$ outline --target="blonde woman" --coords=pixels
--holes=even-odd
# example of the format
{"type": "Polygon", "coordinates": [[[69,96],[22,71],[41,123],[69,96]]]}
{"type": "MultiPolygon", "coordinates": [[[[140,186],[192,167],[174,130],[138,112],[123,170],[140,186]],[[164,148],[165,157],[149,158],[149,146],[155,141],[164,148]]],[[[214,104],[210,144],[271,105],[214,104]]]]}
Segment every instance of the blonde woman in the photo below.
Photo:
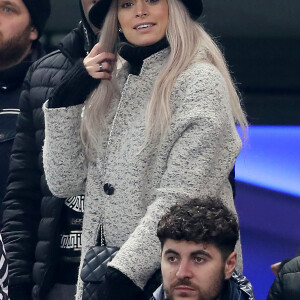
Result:
{"type": "MultiPolygon", "coordinates": [[[[158,221],[168,208],[179,201],[185,201],[195,197],[220,197],[229,208],[235,211],[231,186],[228,178],[241,147],[241,141],[235,127],[236,123],[245,128],[247,124],[238,96],[222,55],[210,37],[195,20],[202,13],[202,1],[196,0],[101,0],[91,9],[90,18],[97,25],[97,18],[108,10],[99,42],[82,62],[78,62],[45,106],[46,136],[44,150],[44,163],[47,181],[53,194],[62,197],[86,193],[82,243],[82,259],[90,246],[96,245],[100,223],[103,227],[107,245],[120,247],[119,252],[111,262],[105,280],[99,289],[98,298],[102,300],[143,299],[143,290],[148,280],[160,266],[160,246],[155,233],[158,221]],[[116,72],[116,60],[118,52],[127,62],[116,72]]],[[[82,283],[79,278],[77,299],[81,299],[82,283]]],[[[241,270],[241,251],[239,246],[240,261],[239,266],[241,270]]]]}

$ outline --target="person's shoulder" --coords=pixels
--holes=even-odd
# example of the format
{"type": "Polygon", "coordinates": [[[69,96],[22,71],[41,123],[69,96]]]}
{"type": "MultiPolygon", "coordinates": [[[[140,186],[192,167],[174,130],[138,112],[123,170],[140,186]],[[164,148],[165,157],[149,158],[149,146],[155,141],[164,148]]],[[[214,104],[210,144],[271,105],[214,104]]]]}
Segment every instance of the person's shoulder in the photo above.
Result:
{"type": "Polygon", "coordinates": [[[232,296],[230,299],[238,299],[243,300],[241,299],[249,300],[253,300],[255,299],[254,294],[253,287],[250,281],[244,275],[239,273],[235,270],[232,275],[232,276],[228,282],[230,287],[229,291],[231,292],[232,296]]]}
{"type": "Polygon", "coordinates": [[[26,76],[26,82],[29,82],[30,87],[39,86],[50,86],[57,84],[62,77],[71,67],[72,63],[59,49],[50,53],[33,63],[28,72],[26,76]],[[55,78],[53,82],[52,78],[55,78]]]}
{"type": "Polygon", "coordinates": [[[293,258],[292,259],[285,263],[280,272],[282,275],[287,274],[298,273],[299,279],[300,277],[300,256],[297,256],[293,258]]]}
{"type": "Polygon", "coordinates": [[[209,62],[204,60],[198,60],[194,62],[185,70],[185,71],[180,74],[179,79],[185,80],[184,81],[188,84],[193,85],[196,83],[201,83],[210,84],[208,83],[214,84],[218,82],[224,83],[224,79],[221,73],[216,66],[209,62]]]}
{"type": "Polygon", "coordinates": [[[204,99],[212,99],[216,100],[220,98],[228,99],[228,92],[227,85],[224,78],[218,69],[212,64],[207,61],[203,60],[198,60],[189,65],[189,67],[179,75],[174,86],[174,92],[183,96],[187,102],[190,99],[202,99],[201,103],[204,103],[204,99]]]}
{"type": "Polygon", "coordinates": [[[56,50],[44,56],[35,62],[34,63],[31,68],[32,71],[42,68],[58,68],[63,67],[64,64],[67,59],[67,58],[60,50],[56,50]]]}
{"type": "Polygon", "coordinates": [[[64,64],[67,60],[71,61],[75,58],[72,56],[72,52],[81,52],[81,44],[83,44],[79,28],[75,28],[64,37],[63,38],[58,45],[58,50],[55,50],[45,55],[38,60],[32,65],[31,69],[33,70],[46,67],[51,68],[59,67],[60,69],[64,64]]]}
{"type": "Polygon", "coordinates": [[[184,71],[178,76],[177,83],[181,84],[186,86],[187,90],[191,89],[191,91],[198,90],[207,91],[212,90],[216,90],[216,87],[221,87],[223,91],[226,86],[225,80],[219,69],[211,62],[211,56],[206,48],[199,46],[195,53],[194,57],[184,71]]]}

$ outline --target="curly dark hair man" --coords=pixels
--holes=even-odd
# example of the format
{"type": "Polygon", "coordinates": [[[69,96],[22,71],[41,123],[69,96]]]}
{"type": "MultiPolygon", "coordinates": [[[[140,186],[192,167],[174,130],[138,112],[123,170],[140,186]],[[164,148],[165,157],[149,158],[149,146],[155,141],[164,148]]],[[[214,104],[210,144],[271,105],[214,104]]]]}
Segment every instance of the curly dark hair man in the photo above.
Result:
{"type": "Polygon", "coordinates": [[[251,284],[243,275],[239,274],[235,271],[237,260],[237,254],[234,249],[239,236],[239,227],[236,215],[224,205],[220,199],[194,199],[184,203],[173,206],[162,218],[159,222],[157,230],[157,235],[161,243],[161,267],[163,283],[161,287],[155,291],[151,300],[179,300],[183,299],[196,300],[254,300],[253,290],[251,284]]]}
{"type": "Polygon", "coordinates": [[[163,216],[158,225],[157,235],[160,240],[162,248],[166,240],[166,239],[192,241],[196,243],[208,243],[213,244],[220,249],[224,260],[233,252],[237,241],[239,237],[239,227],[236,216],[218,199],[208,199],[206,201],[195,199],[183,204],[173,206],[167,214],[163,216]]]}

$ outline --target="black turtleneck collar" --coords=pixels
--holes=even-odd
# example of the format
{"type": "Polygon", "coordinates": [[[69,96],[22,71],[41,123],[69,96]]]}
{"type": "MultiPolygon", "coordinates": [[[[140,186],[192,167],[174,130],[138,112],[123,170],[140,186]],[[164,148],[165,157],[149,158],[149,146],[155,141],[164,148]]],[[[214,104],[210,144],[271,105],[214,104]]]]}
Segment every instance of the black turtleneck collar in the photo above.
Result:
{"type": "Polygon", "coordinates": [[[135,75],[139,75],[143,62],[143,60],[160,51],[168,47],[170,45],[169,44],[166,37],[156,43],[148,46],[136,46],[128,42],[121,43],[121,46],[119,52],[120,56],[126,60],[130,65],[129,73],[135,75]]]}

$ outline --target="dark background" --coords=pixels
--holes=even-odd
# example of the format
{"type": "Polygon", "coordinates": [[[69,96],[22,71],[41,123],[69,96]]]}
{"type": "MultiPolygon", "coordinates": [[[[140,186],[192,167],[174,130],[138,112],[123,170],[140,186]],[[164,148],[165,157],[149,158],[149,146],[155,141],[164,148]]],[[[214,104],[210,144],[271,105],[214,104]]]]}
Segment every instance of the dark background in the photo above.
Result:
{"type": "MultiPolygon", "coordinates": [[[[237,182],[236,204],[240,220],[245,274],[253,284],[257,300],[265,299],[274,277],[269,268],[270,264],[295,255],[300,244],[300,189],[296,192],[282,191],[279,186],[274,188],[264,185],[264,179],[272,180],[272,173],[293,179],[295,183],[298,177],[300,187],[300,176],[290,171],[289,164],[300,168],[299,156],[300,138],[300,0],[204,0],[204,12],[200,20],[206,29],[217,41],[223,50],[229,66],[241,92],[245,109],[250,123],[249,139],[245,144],[236,166],[237,182]],[[241,175],[254,164],[261,177],[261,183],[254,183],[241,175]],[[276,132],[283,128],[286,135],[283,143],[276,132]],[[290,144],[288,140],[289,128],[295,133],[290,144]],[[260,142],[256,142],[256,130],[259,129],[260,142]],[[283,154],[290,164],[283,163],[281,159],[283,154]],[[269,139],[271,133],[274,138],[269,139]],[[263,157],[259,162],[255,160],[263,157]],[[274,125],[269,127],[263,125],[274,125]]],[[[52,50],[60,39],[75,26],[80,18],[77,0],[52,0],[52,14],[42,41],[52,50]]]]}

